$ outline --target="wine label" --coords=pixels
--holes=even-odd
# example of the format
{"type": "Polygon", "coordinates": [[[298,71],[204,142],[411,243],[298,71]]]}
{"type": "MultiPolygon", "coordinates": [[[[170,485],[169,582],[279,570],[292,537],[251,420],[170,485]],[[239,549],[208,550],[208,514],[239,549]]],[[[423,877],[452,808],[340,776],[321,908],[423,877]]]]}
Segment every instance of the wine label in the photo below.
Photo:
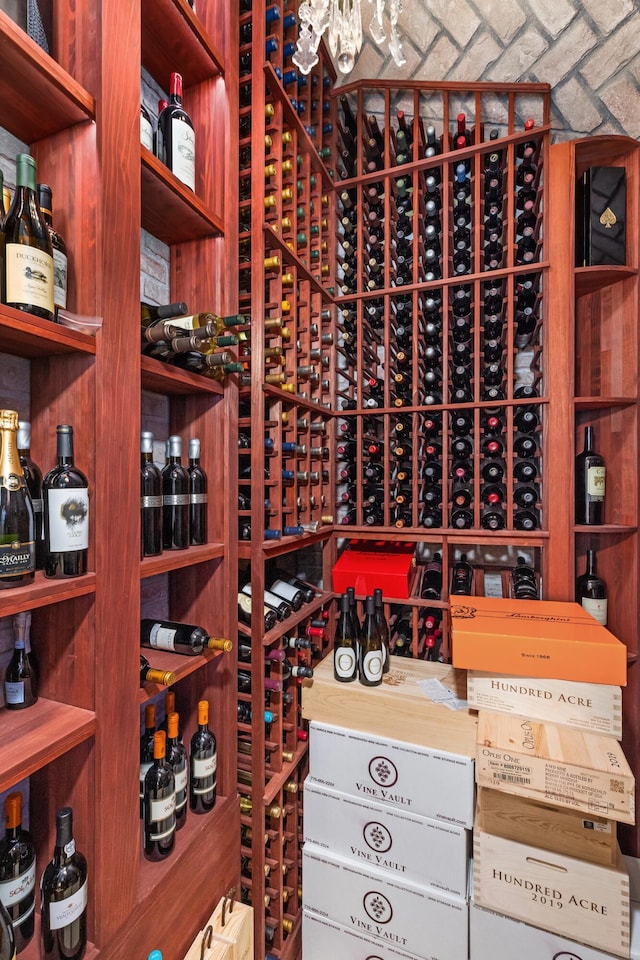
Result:
{"type": "Polygon", "coordinates": [[[54,272],[53,289],[55,306],[60,308],[65,309],[67,305],[67,288],[68,260],[66,255],[61,250],[54,248],[53,257],[54,272]]]}
{"type": "Polygon", "coordinates": [[[195,191],[195,134],[193,128],[179,118],[171,118],[171,139],[172,145],[171,168],[176,177],[191,189],[195,191]]]}
{"type": "Polygon", "coordinates": [[[141,144],[153,152],[153,130],[152,125],[148,119],[141,113],[140,120],[140,140],[141,144]]]}
{"type": "Polygon", "coordinates": [[[190,504],[204,504],[208,503],[208,493],[192,493],[190,496],[190,504]]]}
{"type": "Polygon", "coordinates": [[[30,541],[25,543],[21,543],[16,534],[16,538],[13,542],[0,545],[0,578],[18,575],[34,571],[35,569],[35,541],[30,541]]]}
{"type": "Polygon", "coordinates": [[[175,651],[175,638],[177,631],[176,629],[163,627],[160,623],[155,623],[151,628],[149,635],[149,642],[151,647],[158,649],[169,651],[175,651]]]}
{"type": "Polygon", "coordinates": [[[603,464],[599,466],[589,466],[587,472],[587,496],[590,501],[603,501],[605,498],[606,474],[606,468],[603,464]]]}
{"type": "Polygon", "coordinates": [[[383,663],[382,650],[375,650],[365,653],[362,662],[362,672],[365,678],[371,682],[381,682],[383,663]]]}
{"type": "Polygon", "coordinates": [[[33,305],[53,313],[54,309],[54,270],[53,257],[45,251],[24,244],[6,243],[6,302],[10,304],[33,305]]]}
{"type": "Polygon", "coordinates": [[[356,653],[353,648],[345,647],[337,647],[334,652],[334,664],[336,673],[338,677],[346,679],[354,677],[356,664],[356,653]]]}
{"type": "MultiPolygon", "coordinates": [[[[217,755],[215,752],[213,756],[202,759],[192,758],[192,773],[193,779],[201,779],[215,775],[217,768],[217,755]]],[[[207,791],[211,789],[211,787],[207,787],[207,791]]]]}
{"type": "MultiPolygon", "coordinates": [[[[6,908],[12,908],[18,905],[31,896],[32,898],[35,885],[36,869],[35,858],[26,871],[11,879],[6,881],[0,882],[0,901],[6,908]]],[[[34,909],[33,903],[28,910],[20,916],[20,922],[27,918],[34,909]]]]}
{"type": "MultiPolygon", "coordinates": [[[[151,799],[149,806],[149,823],[154,823],[158,824],[175,816],[176,799],[175,792],[170,795],[159,799],[151,799]]],[[[171,833],[175,826],[175,820],[170,829],[166,830],[161,834],[150,834],[150,839],[162,839],[171,833]]]]}
{"type": "Polygon", "coordinates": [[[48,905],[49,911],[49,926],[51,930],[61,929],[69,925],[80,917],[86,909],[87,903],[87,881],[85,880],[81,887],[74,893],[62,900],[54,902],[50,901],[48,905]]]}
{"type": "Polygon", "coordinates": [[[5,699],[7,704],[19,704],[24,703],[25,698],[24,691],[24,681],[17,681],[13,682],[5,681],[5,699]]]}
{"type": "Polygon", "coordinates": [[[602,626],[606,626],[607,622],[607,608],[608,602],[606,598],[602,599],[597,599],[585,597],[581,597],[581,606],[602,626]]]}
{"type": "Polygon", "coordinates": [[[75,551],[88,548],[89,540],[89,501],[87,488],[69,488],[65,489],[48,489],[47,494],[47,506],[49,522],[49,549],[51,553],[75,551]]]}
{"type": "Polygon", "coordinates": [[[184,506],[189,505],[190,499],[188,494],[166,494],[162,497],[164,506],[184,506]]]}
{"type": "Polygon", "coordinates": [[[163,506],[163,497],[160,495],[156,496],[141,496],[141,509],[150,508],[158,508],[163,506]]]}
{"type": "Polygon", "coordinates": [[[183,769],[176,771],[174,775],[175,779],[175,783],[176,795],[183,791],[186,791],[188,780],[188,772],[186,764],[183,769]]]}

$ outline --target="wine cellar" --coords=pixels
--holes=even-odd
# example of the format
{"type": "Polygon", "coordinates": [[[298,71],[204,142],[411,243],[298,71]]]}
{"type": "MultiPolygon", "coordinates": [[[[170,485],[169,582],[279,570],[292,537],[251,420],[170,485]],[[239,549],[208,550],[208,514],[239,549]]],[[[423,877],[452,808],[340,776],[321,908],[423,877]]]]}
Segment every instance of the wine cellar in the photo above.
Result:
{"type": "MultiPolygon", "coordinates": [[[[324,684],[341,609],[340,564],[358,549],[406,558],[409,595],[380,586],[392,669],[424,661],[451,677],[453,603],[465,596],[571,601],[590,550],[608,587],[608,629],[627,646],[628,684],[623,691],[622,747],[634,773],[640,769],[637,647],[640,583],[638,536],[638,312],[640,149],[631,137],[605,135],[554,143],[549,84],[374,79],[340,82],[324,42],[308,76],[292,61],[299,29],[298,1],[160,0],[40,3],[53,42],[48,54],[0,8],[4,61],[0,123],[33,157],[54,198],[54,224],[69,249],[68,309],[86,322],[78,329],[0,305],[1,403],[31,423],[31,454],[44,473],[55,461],[56,425],[73,424],[76,463],[88,478],[91,521],[87,573],[63,579],[44,577],[2,591],[2,636],[13,649],[13,617],[32,611],[31,636],[40,679],[38,701],[27,710],[2,709],[5,734],[0,752],[0,791],[22,791],[35,850],[37,885],[55,844],[56,811],[72,806],[74,835],[88,865],[87,959],[118,960],[161,950],[165,960],[181,960],[225,893],[253,908],[254,956],[292,960],[302,957],[304,785],[309,769],[309,714],[302,708],[318,674],[324,684]],[[202,725],[202,700],[217,744],[216,803],[201,816],[188,809],[171,855],[155,862],[144,856],[142,743],[176,711],[185,748],[202,725]],[[141,527],[140,433],[149,463],[172,459],[202,464],[200,535],[148,551],[141,527]],[[627,186],[625,265],[578,266],[576,197],[586,172],[598,166],[622,169],[627,186]],[[143,120],[157,126],[156,96],[179,70],[196,145],[194,190],[175,174],[153,138],[140,143],[141,71],[143,120]],[[603,522],[576,523],[573,502],[576,462],[589,426],[608,469],[603,522]],[[168,250],[167,279],[157,300],[177,308],[163,316],[139,289],[152,245],[168,250]],[[187,655],[159,648],[143,632],[169,621],[203,628],[187,655]]],[[[623,854],[640,855],[638,828],[624,823],[617,832],[623,854]]],[[[37,905],[35,934],[20,956],[42,956],[37,905]]],[[[369,591],[354,589],[352,601],[361,621],[369,591]]]]}

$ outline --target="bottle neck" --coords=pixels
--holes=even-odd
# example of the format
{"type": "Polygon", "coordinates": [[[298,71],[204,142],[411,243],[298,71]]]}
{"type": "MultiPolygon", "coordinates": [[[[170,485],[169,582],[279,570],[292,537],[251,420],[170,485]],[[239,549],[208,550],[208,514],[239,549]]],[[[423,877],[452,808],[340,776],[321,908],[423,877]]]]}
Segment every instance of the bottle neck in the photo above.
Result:
{"type": "Polygon", "coordinates": [[[586,571],[588,575],[595,576],[597,571],[596,560],[596,555],[595,550],[588,549],[586,556],[586,571]]]}
{"type": "Polygon", "coordinates": [[[143,451],[141,453],[141,462],[145,464],[147,463],[151,463],[152,461],[152,453],[143,451]]]}
{"type": "Polygon", "coordinates": [[[0,432],[0,476],[5,478],[12,474],[19,478],[23,478],[23,471],[18,452],[17,447],[15,430],[5,427],[0,432]]]}
{"type": "Polygon", "coordinates": [[[73,446],[73,435],[69,432],[58,432],[57,437],[57,462],[59,466],[73,464],[74,455],[73,446]]]}
{"type": "Polygon", "coordinates": [[[13,826],[6,828],[5,835],[6,842],[10,844],[18,840],[21,832],[22,826],[21,822],[13,826]]]}
{"type": "Polygon", "coordinates": [[[585,427],[585,432],[584,453],[589,452],[593,450],[594,442],[594,432],[592,426],[585,427]]]}

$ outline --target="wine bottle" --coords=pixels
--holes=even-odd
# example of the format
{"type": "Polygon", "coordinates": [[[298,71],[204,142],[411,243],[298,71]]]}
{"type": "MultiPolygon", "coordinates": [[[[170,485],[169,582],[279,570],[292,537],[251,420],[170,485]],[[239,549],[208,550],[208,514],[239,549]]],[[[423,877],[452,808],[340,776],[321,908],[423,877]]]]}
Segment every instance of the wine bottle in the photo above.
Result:
{"type": "Polygon", "coordinates": [[[15,960],[16,956],[16,948],[14,931],[12,925],[8,912],[0,900],[0,960],[15,960]]]}
{"type": "Polygon", "coordinates": [[[340,602],[340,611],[334,639],[334,678],[341,682],[351,682],[357,678],[358,670],[358,638],[353,628],[350,599],[347,593],[343,593],[340,602]]]}
{"type": "Polygon", "coordinates": [[[35,563],[36,569],[42,569],[44,564],[43,506],[42,495],[42,473],[39,467],[30,456],[31,426],[29,422],[20,420],[18,424],[17,443],[18,454],[32,502],[34,517],[35,555],[35,563]]]}
{"type": "Polygon", "coordinates": [[[359,680],[361,684],[368,686],[377,686],[382,683],[383,667],[383,640],[376,621],[374,596],[366,596],[365,605],[365,616],[361,631],[359,662],[359,680]]]}
{"type": "Polygon", "coordinates": [[[77,851],[73,834],[72,811],[71,807],[62,807],[56,813],[56,839],[53,857],[45,869],[41,882],[41,928],[44,957],[54,960],[80,960],[85,951],[87,939],[87,865],[85,857],[77,851]]]}
{"type": "Polygon", "coordinates": [[[442,587],[442,558],[440,553],[436,551],[430,561],[426,564],[421,585],[421,597],[425,599],[440,600],[442,587]]]}
{"type": "MultiPolygon", "coordinates": [[[[388,673],[390,668],[390,649],[389,651],[390,635],[389,626],[384,613],[383,598],[383,592],[381,588],[375,588],[374,592],[375,616],[376,621],[382,640],[383,645],[382,649],[383,655],[383,674],[388,673]]],[[[408,521],[406,525],[411,525],[411,512],[409,509],[408,516],[408,521]]]]}
{"type": "Polygon", "coordinates": [[[46,184],[37,184],[38,200],[44,220],[47,226],[52,245],[54,270],[53,277],[54,311],[57,318],[58,309],[65,309],[67,305],[67,289],[68,263],[66,243],[62,237],[53,227],[52,202],[52,188],[46,184]]]}
{"type": "Polygon", "coordinates": [[[208,812],[214,807],[216,800],[216,772],[217,764],[216,739],[208,726],[209,708],[208,700],[200,700],[198,704],[198,729],[191,738],[190,751],[189,804],[192,811],[197,814],[203,814],[208,812]]]}
{"type": "Polygon", "coordinates": [[[575,524],[603,524],[606,478],[606,468],[604,458],[594,451],[594,426],[586,426],[585,430],[584,451],[576,456],[575,467],[575,524]]]}
{"type": "Polygon", "coordinates": [[[206,649],[228,652],[232,650],[232,642],[227,639],[222,639],[209,636],[203,627],[166,620],[141,619],[141,636],[140,641],[142,646],[192,656],[199,655],[206,649]]]}
{"type": "Polygon", "coordinates": [[[73,426],[60,424],[56,428],[57,440],[57,462],[55,467],[46,474],[43,481],[44,526],[45,544],[45,576],[49,578],[69,578],[86,574],[89,539],[89,502],[87,477],[74,465],[73,426]]]}
{"type": "Polygon", "coordinates": [[[34,511],[30,493],[17,449],[18,413],[11,410],[0,410],[0,588],[20,587],[34,581],[36,557],[34,511]]]}
{"type": "MultiPolygon", "coordinates": [[[[12,923],[17,953],[21,952],[33,937],[35,917],[35,876],[36,872],[35,849],[29,833],[22,829],[22,794],[18,791],[9,793],[5,800],[5,824],[6,830],[4,839],[0,844],[0,901],[6,910],[12,923]]],[[[0,947],[0,958],[3,955],[0,947]]]]}
{"type": "Polygon", "coordinates": [[[173,851],[175,844],[176,818],[175,814],[176,800],[175,780],[173,770],[166,760],[166,733],[159,729],[153,735],[153,762],[145,774],[143,797],[144,815],[143,819],[144,837],[143,849],[145,858],[151,861],[162,861],[173,851]]]}
{"type": "Polygon", "coordinates": [[[14,652],[5,672],[4,690],[7,709],[15,710],[27,708],[37,702],[37,676],[33,661],[29,654],[29,633],[31,621],[31,611],[24,611],[14,616],[13,620],[15,640],[14,645],[14,652]]]}
{"type": "MultiPolygon", "coordinates": [[[[238,611],[239,619],[250,624],[252,616],[252,597],[245,593],[239,591],[237,595],[238,611]]],[[[263,603],[262,605],[263,613],[263,628],[266,632],[274,628],[278,620],[276,612],[270,607],[263,603]]]]}
{"type": "Polygon", "coordinates": [[[153,462],[153,433],[144,430],[141,434],[141,492],[141,557],[161,555],[163,547],[163,510],[162,479],[159,469],[153,462]]]}
{"type": "Polygon", "coordinates": [[[511,577],[513,588],[513,594],[516,599],[527,599],[538,600],[538,586],[535,573],[532,567],[528,565],[524,557],[518,556],[516,565],[511,572],[511,577]]]}
{"type": "Polygon", "coordinates": [[[175,672],[170,671],[165,671],[155,668],[150,665],[148,660],[144,655],[140,654],[140,686],[145,682],[156,683],[166,686],[173,684],[176,680],[175,672]]]}
{"type": "Polygon", "coordinates": [[[6,280],[5,302],[16,309],[30,313],[47,320],[54,321],[54,272],[53,247],[48,228],[39,206],[36,188],[36,162],[30,155],[21,153],[16,157],[16,189],[11,207],[5,219],[4,232],[5,243],[3,272],[6,280]]]}
{"type": "Polygon", "coordinates": [[[190,544],[195,545],[207,543],[208,479],[206,474],[200,463],[200,440],[192,437],[189,441],[189,464],[188,468],[190,504],[190,544]]]}
{"type": "Polygon", "coordinates": [[[144,780],[147,772],[153,761],[153,738],[156,728],[156,710],[154,702],[145,704],[144,721],[144,729],[140,741],[140,767],[139,771],[140,787],[139,793],[140,807],[140,818],[144,818],[144,780]]]}
{"type": "Polygon", "coordinates": [[[284,579],[278,578],[271,583],[269,587],[269,592],[274,595],[283,599],[291,606],[293,611],[296,612],[301,608],[305,601],[303,593],[294,583],[284,579]]]}
{"type": "Polygon", "coordinates": [[[140,107],[140,143],[152,152],[154,152],[154,134],[151,116],[145,104],[141,102],[140,107]]]}
{"type": "Polygon", "coordinates": [[[598,576],[596,566],[596,551],[589,548],[586,552],[586,568],[584,573],[577,577],[575,598],[601,626],[607,626],[607,615],[608,593],[605,581],[598,576]]]}
{"type": "Polygon", "coordinates": [[[181,464],[182,441],[180,436],[174,434],[168,438],[168,461],[162,471],[163,509],[163,548],[167,550],[186,549],[190,542],[190,509],[189,476],[187,471],[181,464]]]}
{"type": "Polygon", "coordinates": [[[450,595],[471,595],[472,591],[473,577],[473,567],[467,560],[466,554],[461,554],[460,559],[454,563],[452,571],[452,577],[450,595]]]}
{"type": "Polygon", "coordinates": [[[158,117],[158,136],[162,138],[164,162],[177,178],[195,192],[195,134],[191,118],[182,106],[183,88],[182,76],[174,71],[170,78],[170,102],[158,117]]]}
{"type": "Polygon", "coordinates": [[[140,307],[140,316],[141,324],[143,328],[150,326],[158,322],[173,318],[182,317],[188,313],[188,305],[184,302],[176,302],[159,306],[141,302],[140,307]]]}

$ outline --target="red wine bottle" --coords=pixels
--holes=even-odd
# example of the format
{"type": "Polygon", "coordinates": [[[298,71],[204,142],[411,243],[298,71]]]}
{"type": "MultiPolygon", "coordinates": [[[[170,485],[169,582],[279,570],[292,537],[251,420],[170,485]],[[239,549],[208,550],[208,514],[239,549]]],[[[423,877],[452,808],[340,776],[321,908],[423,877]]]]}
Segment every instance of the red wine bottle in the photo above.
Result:
{"type": "Polygon", "coordinates": [[[5,701],[7,709],[16,710],[27,708],[37,703],[37,679],[35,670],[28,651],[28,637],[31,619],[31,610],[15,615],[14,620],[15,646],[12,657],[6,669],[4,684],[5,701]]]}
{"type": "Polygon", "coordinates": [[[172,73],[170,80],[170,102],[158,117],[158,141],[162,143],[160,158],[179,180],[192,190],[195,190],[195,134],[191,118],[182,106],[183,89],[182,76],[178,73],[172,73]]]}
{"type": "Polygon", "coordinates": [[[163,546],[165,550],[186,549],[190,543],[190,513],[189,476],[181,462],[182,442],[180,436],[173,435],[168,438],[168,461],[162,471],[163,509],[163,546]]]}
{"type": "Polygon", "coordinates": [[[575,466],[575,524],[594,524],[603,524],[606,478],[606,468],[604,458],[594,450],[594,426],[586,426],[585,431],[584,451],[576,457],[575,466]]]}
{"type": "Polygon", "coordinates": [[[141,468],[140,476],[141,488],[140,492],[141,526],[141,557],[161,555],[163,547],[163,510],[162,479],[159,469],[153,462],[153,434],[144,430],[141,434],[141,468]]]}
{"type": "Polygon", "coordinates": [[[198,728],[191,738],[190,751],[189,804],[191,811],[197,814],[204,814],[213,809],[216,801],[216,779],[217,761],[216,738],[208,726],[209,712],[209,702],[201,699],[198,703],[198,728]]]}
{"type": "Polygon", "coordinates": [[[175,812],[176,802],[175,779],[173,770],[166,758],[166,733],[162,730],[157,730],[153,737],[153,761],[145,776],[143,792],[144,857],[151,861],[162,861],[173,851],[175,844],[176,818],[175,812]]]}
{"type": "Polygon", "coordinates": [[[6,830],[4,839],[0,844],[0,901],[7,911],[14,931],[17,952],[21,952],[33,937],[35,917],[35,880],[36,870],[34,846],[29,833],[22,829],[22,794],[18,791],[14,791],[5,798],[5,822],[6,830]]]}
{"type": "Polygon", "coordinates": [[[208,536],[207,514],[208,510],[208,480],[207,475],[200,463],[200,440],[192,437],[189,441],[189,464],[188,469],[190,505],[190,544],[195,545],[206,544],[208,536]]]}
{"type": "Polygon", "coordinates": [[[41,880],[41,925],[43,956],[52,960],[80,960],[86,950],[87,936],[87,865],[85,857],[77,851],[73,834],[72,808],[65,807],[58,810],[56,816],[56,841],[52,860],[46,867],[41,880]]]}
{"type": "Polygon", "coordinates": [[[605,581],[598,576],[596,566],[596,551],[589,548],[586,552],[586,568],[584,573],[577,577],[575,599],[593,616],[595,620],[603,626],[607,626],[607,615],[608,593],[605,581]]]}
{"type": "Polygon", "coordinates": [[[57,440],[57,462],[55,467],[47,473],[43,481],[45,549],[45,578],[68,578],[80,576],[86,573],[89,541],[89,502],[87,477],[74,465],[73,426],[59,424],[56,428],[57,440]]]}

